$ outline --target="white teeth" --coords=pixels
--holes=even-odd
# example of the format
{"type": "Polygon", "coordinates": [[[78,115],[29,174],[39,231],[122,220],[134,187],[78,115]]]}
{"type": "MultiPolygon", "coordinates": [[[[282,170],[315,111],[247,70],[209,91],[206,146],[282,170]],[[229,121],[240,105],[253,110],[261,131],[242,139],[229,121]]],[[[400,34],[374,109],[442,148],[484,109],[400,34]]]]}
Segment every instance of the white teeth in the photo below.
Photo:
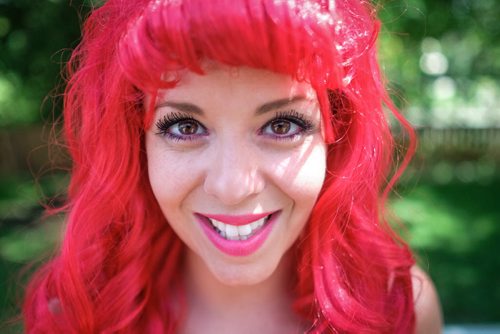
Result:
{"type": "Polygon", "coordinates": [[[231,225],[218,221],[214,219],[208,219],[211,223],[216,229],[219,234],[223,237],[229,240],[245,240],[249,238],[255,231],[263,226],[270,216],[267,216],[251,223],[239,226],[231,225]]]}
{"type": "Polygon", "coordinates": [[[215,220],[211,220],[212,224],[216,226],[219,230],[224,231],[225,231],[224,224],[222,222],[215,220]]]}
{"type": "Polygon", "coordinates": [[[238,237],[238,227],[230,225],[226,225],[225,228],[226,235],[228,239],[234,240],[234,238],[238,237]]]}
{"type": "Polygon", "coordinates": [[[259,226],[259,224],[260,220],[256,221],[250,224],[251,229],[253,229],[253,230],[258,228],[259,226]]]}
{"type": "Polygon", "coordinates": [[[249,225],[243,225],[238,227],[237,226],[238,234],[241,236],[247,236],[251,234],[252,230],[251,226],[249,225]]]}

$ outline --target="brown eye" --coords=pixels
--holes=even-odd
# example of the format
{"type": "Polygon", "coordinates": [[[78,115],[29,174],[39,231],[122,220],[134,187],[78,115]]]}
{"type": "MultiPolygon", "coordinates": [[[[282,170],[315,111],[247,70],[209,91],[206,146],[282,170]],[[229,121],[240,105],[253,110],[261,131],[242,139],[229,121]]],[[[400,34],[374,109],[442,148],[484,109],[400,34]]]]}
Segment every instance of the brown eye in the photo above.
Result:
{"type": "Polygon", "coordinates": [[[208,131],[200,122],[189,116],[185,116],[181,114],[172,113],[166,115],[162,118],[161,118],[156,122],[156,126],[158,130],[158,134],[177,141],[189,140],[191,141],[196,140],[208,135],[208,131]]]}
{"type": "Polygon", "coordinates": [[[291,126],[290,121],[286,120],[276,120],[271,123],[271,128],[273,133],[277,135],[284,135],[288,134],[291,128],[291,126]]]}
{"type": "Polygon", "coordinates": [[[316,127],[314,123],[306,118],[303,113],[300,113],[293,110],[290,111],[278,112],[275,117],[267,122],[259,131],[260,134],[270,139],[273,139],[277,141],[295,141],[307,135],[316,127]]]}
{"type": "Polygon", "coordinates": [[[199,129],[199,125],[195,121],[189,120],[184,120],[186,121],[179,122],[177,126],[178,126],[178,132],[183,135],[192,135],[197,134],[197,133],[199,129]]]}

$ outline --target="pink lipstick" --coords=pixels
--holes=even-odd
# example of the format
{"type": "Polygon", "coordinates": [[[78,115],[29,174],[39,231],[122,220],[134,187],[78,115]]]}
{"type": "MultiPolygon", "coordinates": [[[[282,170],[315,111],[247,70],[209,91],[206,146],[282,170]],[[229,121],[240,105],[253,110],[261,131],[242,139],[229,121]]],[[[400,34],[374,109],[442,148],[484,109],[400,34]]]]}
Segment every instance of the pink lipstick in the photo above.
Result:
{"type": "Polygon", "coordinates": [[[221,251],[231,256],[247,256],[257,251],[267,239],[281,211],[277,211],[259,214],[237,215],[203,214],[195,213],[195,216],[210,241],[221,251]]]}

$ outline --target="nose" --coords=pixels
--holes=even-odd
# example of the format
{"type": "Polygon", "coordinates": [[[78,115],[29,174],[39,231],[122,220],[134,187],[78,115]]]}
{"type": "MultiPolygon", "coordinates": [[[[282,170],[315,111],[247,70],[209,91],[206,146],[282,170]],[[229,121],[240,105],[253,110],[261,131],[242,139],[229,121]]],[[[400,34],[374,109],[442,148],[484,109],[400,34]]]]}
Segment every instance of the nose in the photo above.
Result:
{"type": "Polygon", "coordinates": [[[204,182],[204,189],[206,193],[215,197],[222,203],[226,205],[235,205],[240,203],[251,196],[259,193],[265,188],[265,182],[261,172],[259,157],[250,150],[243,147],[234,142],[226,145],[222,144],[217,146],[216,151],[208,161],[206,176],[204,182]]]}

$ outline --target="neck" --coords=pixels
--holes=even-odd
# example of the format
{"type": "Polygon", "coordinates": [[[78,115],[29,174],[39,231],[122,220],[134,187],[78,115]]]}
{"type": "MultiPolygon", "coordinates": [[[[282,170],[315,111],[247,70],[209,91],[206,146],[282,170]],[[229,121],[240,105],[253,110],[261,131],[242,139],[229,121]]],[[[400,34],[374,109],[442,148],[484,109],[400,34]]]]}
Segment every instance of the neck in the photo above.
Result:
{"type": "Polygon", "coordinates": [[[203,325],[203,333],[209,333],[212,327],[214,332],[227,332],[231,326],[235,326],[235,332],[243,333],[242,328],[251,333],[258,332],[264,334],[263,330],[255,331],[259,328],[274,329],[274,333],[283,332],[284,328],[290,332],[290,326],[298,327],[299,323],[291,308],[293,300],[291,282],[292,272],[292,262],[289,254],[285,255],[276,269],[268,278],[263,281],[253,285],[237,286],[226,285],[218,280],[210,271],[202,260],[196,254],[189,252],[186,261],[186,288],[188,307],[185,332],[196,332],[197,324],[203,325]]]}

